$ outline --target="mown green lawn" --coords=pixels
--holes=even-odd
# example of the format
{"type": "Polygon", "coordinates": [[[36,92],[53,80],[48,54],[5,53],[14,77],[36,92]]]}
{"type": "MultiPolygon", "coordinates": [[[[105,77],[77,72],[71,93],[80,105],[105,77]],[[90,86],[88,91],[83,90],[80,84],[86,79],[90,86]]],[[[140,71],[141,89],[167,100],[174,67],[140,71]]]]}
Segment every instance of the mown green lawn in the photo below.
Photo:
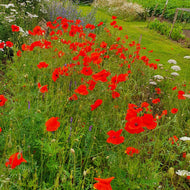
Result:
{"type": "MultiPolygon", "coordinates": [[[[170,59],[175,59],[180,67],[181,67],[181,71],[179,71],[180,76],[179,79],[181,81],[189,81],[190,79],[190,61],[186,59],[184,59],[184,56],[190,55],[190,49],[182,47],[182,45],[181,44],[176,42],[169,39],[165,36],[161,35],[155,31],[148,29],[147,26],[148,22],[127,22],[117,19],[118,25],[124,26],[122,32],[121,30],[118,36],[124,37],[127,34],[129,37],[128,41],[134,41],[139,42],[140,35],[142,35],[141,43],[142,47],[146,47],[148,51],[153,49],[153,53],[150,53],[148,57],[149,57],[152,62],[155,62],[155,59],[160,59],[160,60],[159,64],[163,64],[164,66],[164,70],[158,70],[158,74],[161,74],[168,77],[170,72],[174,72],[170,68],[171,66],[172,65],[166,62],[170,59]]],[[[105,20],[108,24],[112,21],[111,16],[100,10],[97,10],[96,16],[97,20],[105,20]]],[[[80,6],[81,11],[85,14],[89,12],[92,8],[89,6],[80,6]]]]}

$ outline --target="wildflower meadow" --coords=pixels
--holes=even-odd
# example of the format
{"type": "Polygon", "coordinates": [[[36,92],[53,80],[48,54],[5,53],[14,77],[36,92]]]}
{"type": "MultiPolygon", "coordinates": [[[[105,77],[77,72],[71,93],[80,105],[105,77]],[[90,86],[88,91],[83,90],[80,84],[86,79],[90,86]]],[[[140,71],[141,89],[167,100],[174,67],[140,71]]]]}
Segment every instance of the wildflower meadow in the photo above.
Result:
{"type": "MultiPolygon", "coordinates": [[[[30,16],[35,14],[33,24],[29,24],[20,26],[13,20],[6,26],[11,33],[8,39],[0,41],[0,50],[6,61],[0,64],[0,190],[28,190],[32,189],[51,190],[89,190],[93,189],[102,190],[146,190],[150,189],[175,190],[186,190],[190,188],[190,78],[188,74],[190,66],[190,50],[183,47],[177,48],[175,42],[167,42],[166,47],[171,43],[179,54],[172,54],[172,50],[158,49],[156,41],[149,45],[151,40],[145,45],[139,34],[135,40],[130,33],[130,23],[121,20],[115,15],[103,17],[88,5],[84,7],[69,1],[46,2],[42,7],[39,0],[38,10],[43,9],[42,17],[46,17],[45,26],[40,26],[37,13],[33,10],[30,16]],[[60,16],[54,11],[53,6],[60,11],[60,16]],[[44,16],[48,11],[52,13],[44,16]],[[88,9],[87,14],[83,13],[88,9]]],[[[147,39],[154,39],[158,35],[147,28],[147,39]]],[[[134,28],[134,33],[139,33],[134,28]]],[[[10,3],[5,5],[10,7],[10,3]]]]}

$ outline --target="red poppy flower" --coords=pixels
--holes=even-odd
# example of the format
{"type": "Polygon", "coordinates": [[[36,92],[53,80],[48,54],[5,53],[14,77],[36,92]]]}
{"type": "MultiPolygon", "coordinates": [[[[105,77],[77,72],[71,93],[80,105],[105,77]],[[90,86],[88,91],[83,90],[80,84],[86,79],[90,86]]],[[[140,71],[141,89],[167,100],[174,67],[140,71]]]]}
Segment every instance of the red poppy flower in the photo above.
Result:
{"type": "Polygon", "coordinates": [[[116,16],[112,16],[112,18],[113,20],[117,18],[116,16]]]}
{"type": "Polygon", "coordinates": [[[160,99],[158,97],[157,99],[153,99],[152,102],[154,104],[156,104],[160,102],[160,99]]]}
{"type": "Polygon", "coordinates": [[[60,122],[56,121],[60,118],[56,117],[52,117],[45,123],[46,127],[46,130],[49,131],[56,131],[60,126],[60,122]]]}
{"type": "Polygon", "coordinates": [[[59,70],[56,68],[52,74],[52,80],[55,82],[59,77],[59,70]]]}
{"type": "Polygon", "coordinates": [[[116,92],[117,91],[112,91],[112,98],[115,98],[113,99],[120,97],[120,93],[116,92]]]}
{"type": "Polygon", "coordinates": [[[128,109],[127,112],[125,119],[125,120],[129,121],[130,120],[133,118],[137,117],[137,111],[134,109],[128,109]]]}
{"type": "Polygon", "coordinates": [[[17,56],[20,57],[21,57],[21,52],[22,54],[21,50],[18,50],[17,52],[17,56]]]}
{"type": "Polygon", "coordinates": [[[133,157],[133,154],[139,154],[139,150],[133,147],[127,147],[125,151],[125,153],[132,157],[133,157]]]}
{"type": "Polygon", "coordinates": [[[7,100],[4,96],[5,95],[0,95],[0,106],[4,106],[4,105],[7,100]]]}
{"type": "Polygon", "coordinates": [[[90,80],[87,82],[89,85],[88,89],[90,90],[93,90],[95,88],[96,82],[92,80],[90,80]]]}
{"type": "Polygon", "coordinates": [[[118,22],[115,21],[113,21],[109,24],[113,26],[114,25],[118,22]]]}
{"type": "Polygon", "coordinates": [[[154,52],[152,51],[154,50],[151,50],[147,52],[151,53],[154,52]]]}
{"type": "Polygon", "coordinates": [[[101,22],[96,26],[100,26],[103,25],[103,22],[101,22]]]}
{"type": "Polygon", "coordinates": [[[103,101],[101,99],[98,99],[98,101],[97,99],[93,105],[91,105],[91,111],[92,111],[101,105],[103,101]]]}
{"type": "Polygon", "coordinates": [[[24,163],[28,162],[23,158],[22,153],[14,153],[16,154],[11,155],[8,162],[5,163],[6,168],[7,167],[10,165],[11,169],[13,169],[17,166],[21,164],[22,162],[26,162],[24,163]]]}
{"type": "Polygon", "coordinates": [[[147,108],[149,105],[147,102],[143,102],[141,105],[141,107],[143,107],[147,108]]]}
{"type": "Polygon", "coordinates": [[[107,78],[110,74],[111,76],[111,73],[105,70],[104,70],[100,71],[100,72],[93,75],[92,74],[92,78],[96,81],[98,81],[107,82],[107,78]]]}
{"type": "Polygon", "coordinates": [[[6,44],[7,47],[12,47],[13,45],[13,43],[11,41],[7,41],[6,44]]]}
{"type": "Polygon", "coordinates": [[[48,85],[41,86],[41,85],[39,82],[38,84],[38,88],[39,88],[41,93],[49,92],[48,91],[47,87],[48,85]]]}
{"type": "Polygon", "coordinates": [[[175,144],[173,143],[178,141],[178,140],[177,136],[172,136],[174,137],[171,137],[167,140],[171,141],[172,144],[175,144]]]}
{"type": "Polygon", "coordinates": [[[161,89],[159,88],[155,88],[155,90],[157,94],[161,94],[161,89]]]}
{"type": "Polygon", "coordinates": [[[100,47],[105,48],[107,47],[107,43],[103,41],[102,41],[100,45],[100,47]]]}
{"type": "Polygon", "coordinates": [[[11,28],[12,28],[12,32],[18,32],[20,30],[18,26],[14,25],[12,25],[11,28]]]}
{"type": "Polygon", "coordinates": [[[190,180],[190,176],[185,177],[188,179],[186,180],[190,180]]]}
{"type": "Polygon", "coordinates": [[[160,59],[155,59],[155,61],[160,61],[160,59]]]}
{"type": "Polygon", "coordinates": [[[94,41],[96,37],[96,34],[93,33],[89,33],[88,36],[89,37],[93,39],[94,41]]]}
{"type": "Polygon", "coordinates": [[[178,88],[176,86],[172,88],[172,90],[176,90],[178,88]]]}
{"type": "Polygon", "coordinates": [[[5,43],[3,42],[1,42],[0,45],[0,49],[3,49],[5,47],[5,43]]]}
{"type": "Polygon", "coordinates": [[[78,99],[77,95],[75,94],[74,94],[70,97],[69,96],[69,101],[76,100],[78,99]]]}
{"type": "Polygon", "coordinates": [[[35,28],[34,28],[32,33],[29,29],[28,33],[31,35],[39,35],[37,36],[45,34],[45,30],[41,30],[43,29],[39,26],[35,26],[35,28]]]}
{"type": "Polygon", "coordinates": [[[186,93],[183,91],[178,91],[178,99],[186,99],[186,97],[182,96],[186,93]]]}
{"type": "Polygon", "coordinates": [[[0,128],[0,134],[2,131],[1,126],[0,128]]]}
{"type": "Polygon", "coordinates": [[[144,125],[144,127],[148,127],[146,128],[150,130],[156,128],[157,124],[156,122],[156,118],[155,120],[152,114],[144,114],[141,118],[144,125]]]}
{"type": "Polygon", "coordinates": [[[125,130],[130,133],[132,134],[136,134],[135,133],[137,134],[140,133],[144,131],[143,126],[144,126],[143,123],[142,119],[139,117],[134,117],[128,121],[125,126],[125,130]]]}
{"type": "Polygon", "coordinates": [[[107,143],[118,144],[120,144],[124,142],[124,137],[122,136],[120,136],[122,132],[123,129],[121,129],[117,131],[110,130],[107,134],[109,135],[109,138],[107,139],[107,143]]]}
{"type": "Polygon", "coordinates": [[[77,89],[73,90],[77,93],[83,95],[87,95],[88,94],[87,87],[84,85],[80,85],[77,89]]]}
{"type": "Polygon", "coordinates": [[[172,108],[171,111],[172,114],[174,114],[178,112],[178,109],[176,108],[172,108]]]}
{"type": "Polygon", "coordinates": [[[95,183],[94,186],[97,190],[112,190],[112,188],[110,184],[111,182],[115,177],[111,177],[106,179],[97,178],[93,178],[99,182],[97,183],[95,183]]]}
{"type": "Polygon", "coordinates": [[[48,66],[49,65],[45,62],[41,62],[36,66],[40,69],[43,68],[47,68],[48,66]]]}
{"type": "Polygon", "coordinates": [[[182,154],[183,158],[186,158],[186,152],[185,152],[182,154]]]}
{"type": "Polygon", "coordinates": [[[66,31],[69,26],[70,25],[66,22],[63,22],[62,25],[63,30],[66,31]]]}
{"type": "Polygon", "coordinates": [[[83,70],[82,68],[81,73],[87,76],[90,76],[92,74],[93,70],[92,71],[91,67],[83,67],[83,70]]]}

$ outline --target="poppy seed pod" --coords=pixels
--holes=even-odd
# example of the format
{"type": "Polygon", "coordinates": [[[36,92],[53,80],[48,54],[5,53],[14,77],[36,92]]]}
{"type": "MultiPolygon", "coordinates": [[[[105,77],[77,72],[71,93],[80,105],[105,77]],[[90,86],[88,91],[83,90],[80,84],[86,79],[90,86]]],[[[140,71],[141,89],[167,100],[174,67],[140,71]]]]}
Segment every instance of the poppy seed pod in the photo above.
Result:
{"type": "Polygon", "coordinates": [[[174,174],[174,169],[175,168],[171,167],[168,169],[168,173],[169,177],[171,177],[172,178],[174,174]]]}

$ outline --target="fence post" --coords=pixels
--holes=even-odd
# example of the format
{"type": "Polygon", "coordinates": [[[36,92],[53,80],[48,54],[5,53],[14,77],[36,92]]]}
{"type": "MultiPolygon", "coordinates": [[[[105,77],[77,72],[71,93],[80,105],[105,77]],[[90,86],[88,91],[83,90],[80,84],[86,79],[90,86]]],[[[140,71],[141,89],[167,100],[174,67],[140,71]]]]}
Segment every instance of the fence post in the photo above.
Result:
{"type": "Polygon", "coordinates": [[[172,27],[170,31],[169,37],[171,37],[171,34],[175,23],[177,18],[178,13],[178,9],[177,7],[175,14],[173,22],[172,27]]]}

